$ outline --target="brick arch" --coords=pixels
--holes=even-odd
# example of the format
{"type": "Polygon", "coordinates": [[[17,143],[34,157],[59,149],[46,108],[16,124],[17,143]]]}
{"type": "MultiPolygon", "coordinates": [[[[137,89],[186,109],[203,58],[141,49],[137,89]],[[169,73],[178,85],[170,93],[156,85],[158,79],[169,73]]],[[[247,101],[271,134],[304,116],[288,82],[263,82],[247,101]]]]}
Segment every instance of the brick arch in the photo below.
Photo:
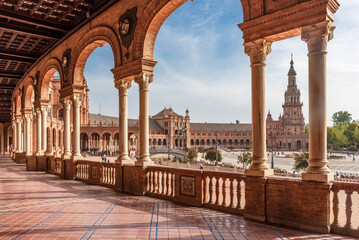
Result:
{"type": "Polygon", "coordinates": [[[29,78],[29,80],[25,86],[24,88],[23,103],[24,109],[31,109],[32,105],[31,99],[33,95],[34,97],[35,95],[35,90],[33,84],[33,79],[31,78],[29,78]]]}
{"type": "Polygon", "coordinates": [[[103,138],[105,134],[111,135],[109,136],[112,137],[112,133],[108,131],[104,131],[100,136],[100,139],[104,139],[103,138]]]}
{"type": "MultiPolygon", "coordinates": [[[[161,27],[167,18],[176,10],[188,0],[151,0],[146,6],[143,12],[139,23],[138,24],[134,37],[134,42],[133,55],[135,59],[142,58],[146,59],[153,60],[153,53],[156,39],[159,31],[161,27]]],[[[241,2],[243,11],[243,17],[245,21],[250,19],[249,12],[250,6],[250,2],[255,2],[252,4],[262,3],[263,0],[237,0],[241,2]]]]}
{"type": "Polygon", "coordinates": [[[86,33],[81,39],[74,50],[74,58],[75,60],[71,71],[73,76],[72,81],[73,84],[82,86],[84,77],[83,74],[86,62],[88,58],[91,54],[97,47],[105,45],[107,42],[111,47],[112,51],[114,60],[114,67],[120,66],[122,61],[121,60],[121,53],[120,42],[115,32],[110,27],[106,26],[97,26],[86,33]]]}
{"type": "Polygon", "coordinates": [[[44,66],[40,72],[40,77],[39,81],[37,85],[37,90],[39,94],[36,94],[36,99],[34,100],[41,100],[39,99],[45,100],[49,100],[49,95],[48,91],[50,83],[50,81],[55,72],[58,72],[60,76],[61,85],[62,87],[63,79],[63,73],[61,64],[59,60],[55,58],[50,58],[44,65],[44,66]]]}

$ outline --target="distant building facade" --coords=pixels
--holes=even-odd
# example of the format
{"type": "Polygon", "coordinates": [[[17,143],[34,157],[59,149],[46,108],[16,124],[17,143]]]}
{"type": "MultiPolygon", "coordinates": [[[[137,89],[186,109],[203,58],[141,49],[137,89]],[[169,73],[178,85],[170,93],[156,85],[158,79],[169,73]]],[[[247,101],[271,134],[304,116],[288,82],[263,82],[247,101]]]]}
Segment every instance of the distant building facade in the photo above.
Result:
{"type": "Polygon", "coordinates": [[[305,134],[305,122],[302,110],[303,103],[301,101],[301,93],[297,86],[296,81],[296,76],[297,74],[294,68],[294,62],[292,57],[290,64],[290,68],[288,74],[288,82],[287,89],[284,95],[283,113],[279,116],[278,120],[273,120],[272,116],[270,112],[268,113],[266,121],[267,127],[267,146],[270,148],[296,150],[308,149],[309,141],[308,135],[305,134]]]}
{"type": "MultiPolygon", "coordinates": [[[[252,142],[252,124],[243,124],[238,121],[234,123],[191,123],[188,109],[184,115],[177,114],[172,108],[165,108],[149,119],[149,146],[152,148],[197,148],[201,147],[205,148],[217,146],[224,148],[233,148],[240,149],[251,148],[252,142]]],[[[284,95],[283,113],[279,117],[277,121],[273,119],[271,113],[268,113],[266,121],[267,125],[267,147],[270,148],[290,150],[299,150],[308,148],[308,137],[305,133],[305,123],[302,111],[301,93],[296,84],[296,72],[294,69],[294,62],[292,59],[288,75],[288,84],[287,89],[284,95]]],[[[80,143],[82,151],[89,151],[95,153],[105,151],[115,155],[118,151],[118,143],[119,139],[118,128],[118,118],[96,114],[89,113],[89,103],[88,92],[89,90],[85,80],[85,87],[83,91],[83,95],[80,112],[81,118],[81,128],[80,143]]],[[[63,136],[63,128],[61,121],[63,113],[62,106],[59,101],[60,80],[54,76],[50,81],[48,114],[49,120],[48,125],[47,144],[48,148],[47,152],[51,152],[55,153],[60,152],[63,146],[60,144],[63,136]],[[61,119],[57,121],[53,120],[61,119]]],[[[128,119],[128,135],[130,152],[136,153],[139,134],[139,127],[137,119],[128,119]]]]}

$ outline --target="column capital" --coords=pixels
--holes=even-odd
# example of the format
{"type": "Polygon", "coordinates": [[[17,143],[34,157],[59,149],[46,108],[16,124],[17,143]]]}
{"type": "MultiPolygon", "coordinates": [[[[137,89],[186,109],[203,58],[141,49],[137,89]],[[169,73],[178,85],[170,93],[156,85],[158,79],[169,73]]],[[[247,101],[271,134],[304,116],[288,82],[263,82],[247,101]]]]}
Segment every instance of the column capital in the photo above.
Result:
{"type": "Polygon", "coordinates": [[[301,39],[306,42],[308,46],[308,50],[309,54],[315,53],[318,52],[326,51],[328,42],[333,39],[334,35],[333,32],[335,28],[336,27],[332,25],[332,21],[326,20],[328,21],[321,22],[314,25],[306,26],[301,28],[301,39]]]}
{"type": "Polygon", "coordinates": [[[153,73],[144,72],[136,76],[135,77],[135,82],[138,83],[140,92],[141,91],[143,90],[148,91],[149,89],[149,84],[153,82],[153,73]]]}
{"type": "Polygon", "coordinates": [[[61,101],[62,105],[63,103],[64,109],[69,110],[70,110],[70,107],[72,103],[71,99],[67,98],[65,98],[61,99],[61,101]]]}
{"type": "Polygon", "coordinates": [[[82,99],[83,99],[83,95],[81,94],[74,94],[71,98],[71,99],[73,103],[75,108],[78,107],[82,106],[81,105],[82,99]]]}
{"type": "Polygon", "coordinates": [[[41,110],[42,114],[46,115],[47,114],[48,106],[41,106],[41,110]]]}
{"type": "Polygon", "coordinates": [[[253,41],[244,43],[245,50],[244,48],[245,54],[246,54],[250,57],[251,65],[260,64],[266,64],[266,56],[271,52],[271,48],[272,42],[270,42],[264,39],[260,39],[253,41]]]}
{"type": "Polygon", "coordinates": [[[119,90],[119,94],[120,96],[123,95],[127,95],[127,92],[128,90],[132,85],[131,81],[126,80],[122,79],[120,80],[115,80],[115,87],[119,90]]]}

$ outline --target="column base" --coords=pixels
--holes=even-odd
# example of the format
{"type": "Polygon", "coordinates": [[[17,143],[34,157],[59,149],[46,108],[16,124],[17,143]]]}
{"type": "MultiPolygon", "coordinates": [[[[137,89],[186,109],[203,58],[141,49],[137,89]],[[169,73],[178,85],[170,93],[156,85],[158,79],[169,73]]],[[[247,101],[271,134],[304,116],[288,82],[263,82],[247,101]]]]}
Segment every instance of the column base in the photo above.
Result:
{"type": "Polygon", "coordinates": [[[273,169],[262,169],[264,170],[260,169],[258,170],[246,169],[245,172],[246,175],[249,176],[254,176],[263,177],[270,176],[274,175],[274,173],[273,169]]]}
{"type": "Polygon", "coordinates": [[[81,154],[75,154],[70,158],[73,160],[82,160],[83,158],[81,154]]]}
{"type": "Polygon", "coordinates": [[[36,156],[43,156],[45,154],[41,151],[37,151],[35,155],[36,156]]]}
{"type": "Polygon", "coordinates": [[[135,162],[135,166],[146,168],[148,166],[153,166],[154,164],[154,162],[152,161],[142,161],[140,160],[135,162]]]}
{"type": "Polygon", "coordinates": [[[62,156],[62,157],[64,160],[67,159],[71,159],[71,154],[69,151],[68,153],[64,153],[62,156]]]}
{"type": "Polygon", "coordinates": [[[129,159],[130,158],[126,159],[121,159],[119,158],[115,160],[115,163],[121,165],[121,166],[126,165],[130,165],[134,166],[135,164],[135,160],[129,159]]]}
{"type": "Polygon", "coordinates": [[[331,173],[302,173],[302,180],[305,181],[323,182],[330,182],[334,180],[334,173],[330,172],[331,173]]]}

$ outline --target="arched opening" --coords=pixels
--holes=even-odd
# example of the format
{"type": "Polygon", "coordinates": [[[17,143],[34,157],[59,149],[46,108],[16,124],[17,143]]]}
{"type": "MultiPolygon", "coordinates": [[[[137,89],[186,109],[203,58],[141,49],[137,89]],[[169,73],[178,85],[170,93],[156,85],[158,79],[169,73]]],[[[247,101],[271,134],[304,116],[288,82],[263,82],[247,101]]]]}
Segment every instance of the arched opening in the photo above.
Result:
{"type": "Polygon", "coordinates": [[[200,145],[199,144],[199,139],[197,139],[196,142],[196,146],[200,145]]]}
{"type": "Polygon", "coordinates": [[[52,133],[52,139],[53,139],[52,141],[53,145],[52,150],[55,154],[58,147],[57,138],[56,130],[57,129],[53,128],[52,133]]]}
{"type": "Polygon", "coordinates": [[[238,146],[239,144],[239,143],[238,139],[235,139],[234,144],[234,145],[238,146]]]}
{"type": "Polygon", "coordinates": [[[91,134],[91,143],[90,150],[92,155],[98,155],[101,150],[102,152],[102,149],[100,149],[100,135],[96,132],[91,134]]]}
{"type": "Polygon", "coordinates": [[[163,141],[163,146],[167,146],[167,140],[165,138],[163,141]]]}
{"type": "Polygon", "coordinates": [[[210,145],[210,141],[211,140],[207,139],[207,144],[205,145],[209,146],[210,145]]]}
{"type": "Polygon", "coordinates": [[[229,143],[229,145],[232,146],[233,144],[233,142],[230,138],[229,143]]]}
{"type": "Polygon", "coordinates": [[[205,140],[203,138],[201,141],[201,145],[204,146],[205,144],[205,140]]]}
{"type": "Polygon", "coordinates": [[[217,142],[219,146],[222,145],[222,141],[219,139],[217,142]]]}
{"type": "Polygon", "coordinates": [[[119,152],[119,134],[117,131],[114,136],[114,155],[117,156],[118,156],[119,152]]]}
{"type": "Polygon", "coordinates": [[[250,140],[248,138],[246,141],[246,145],[249,146],[250,144],[250,140]]]}
{"type": "Polygon", "coordinates": [[[194,140],[192,138],[190,141],[191,146],[195,145],[194,144],[194,140]]]}
{"type": "Polygon", "coordinates": [[[302,148],[302,144],[300,140],[299,139],[296,143],[296,148],[297,150],[301,150],[302,148]]]}
{"type": "Polygon", "coordinates": [[[160,147],[162,144],[162,140],[160,138],[158,141],[158,146],[160,147]]]}
{"type": "Polygon", "coordinates": [[[226,146],[227,144],[227,140],[225,138],[223,141],[223,145],[226,146]]]}
{"type": "Polygon", "coordinates": [[[212,141],[212,145],[215,146],[216,144],[216,140],[214,138],[212,141]]]}
{"type": "Polygon", "coordinates": [[[102,135],[102,152],[103,152],[107,155],[111,155],[113,150],[112,148],[111,135],[111,134],[107,132],[102,135]]]}
{"type": "Polygon", "coordinates": [[[89,150],[89,138],[87,133],[81,133],[80,136],[80,148],[82,152],[88,152],[89,150]]]}

